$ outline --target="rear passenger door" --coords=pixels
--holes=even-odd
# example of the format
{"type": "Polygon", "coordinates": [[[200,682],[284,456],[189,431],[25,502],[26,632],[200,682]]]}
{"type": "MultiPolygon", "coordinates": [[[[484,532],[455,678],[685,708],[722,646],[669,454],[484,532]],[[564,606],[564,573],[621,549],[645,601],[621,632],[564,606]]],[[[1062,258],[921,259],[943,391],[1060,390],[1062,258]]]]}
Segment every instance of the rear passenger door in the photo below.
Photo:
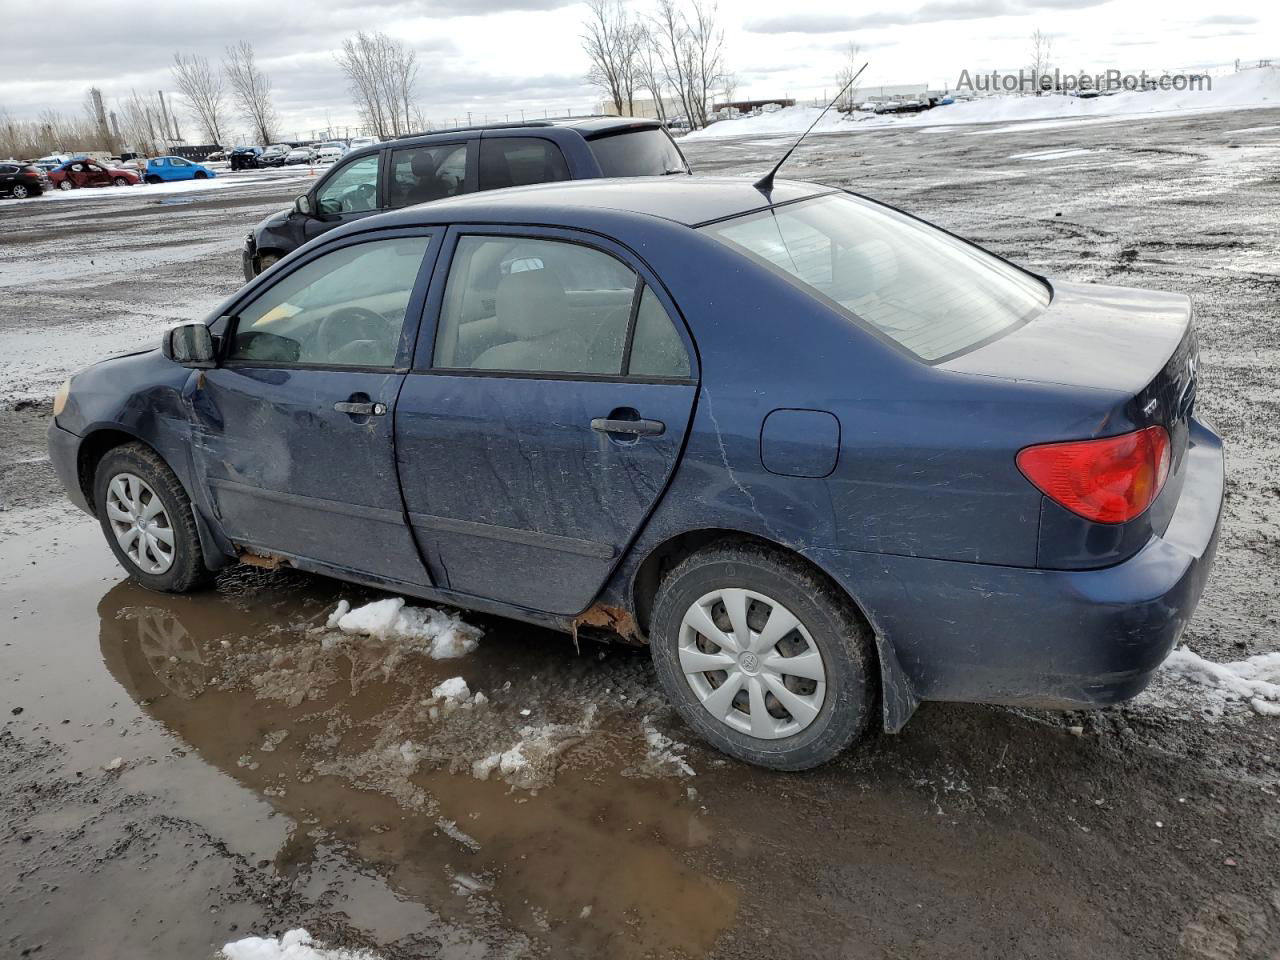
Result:
{"type": "Polygon", "coordinates": [[[426,323],[396,412],[396,456],[409,520],[439,580],[455,591],[555,614],[576,614],[589,605],[665,489],[683,446],[696,392],[697,374],[691,344],[673,305],[654,278],[626,251],[600,239],[562,230],[452,228],[432,289],[427,313],[439,317],[432,336],[426,323]]]}

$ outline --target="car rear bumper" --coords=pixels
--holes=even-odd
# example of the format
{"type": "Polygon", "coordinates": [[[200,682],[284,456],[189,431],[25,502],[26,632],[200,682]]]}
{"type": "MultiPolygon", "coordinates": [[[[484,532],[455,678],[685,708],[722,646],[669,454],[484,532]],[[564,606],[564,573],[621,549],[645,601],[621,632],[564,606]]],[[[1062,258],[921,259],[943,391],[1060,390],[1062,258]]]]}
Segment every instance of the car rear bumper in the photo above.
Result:
{"type": "Polygon", "coordinates": [[[1021,704],[1059,708],[1101,707],[1128,699],[1141,692],[1178,640],[1201,596],[1216,551],[1224,490],[1224,457],[1221,441],[1207,425],[1193,419],[1190,434],[1186,480],[1170,525],[1127,561],[1101,570],[1063,571],[834,551],[815,551],[811,557],[843,582],[860,603],[882,639],[891,644],[902,672],[917,699],[1021,704]]]}
{"type": "Polygon", "coordinates": [[[81,437],[59,427],[55,421],[51,421],[47,433],[47,441],[51,464],[68,497],[76,506],[92,515],[93,511],[81,489],[78,466],[81,437]]]}

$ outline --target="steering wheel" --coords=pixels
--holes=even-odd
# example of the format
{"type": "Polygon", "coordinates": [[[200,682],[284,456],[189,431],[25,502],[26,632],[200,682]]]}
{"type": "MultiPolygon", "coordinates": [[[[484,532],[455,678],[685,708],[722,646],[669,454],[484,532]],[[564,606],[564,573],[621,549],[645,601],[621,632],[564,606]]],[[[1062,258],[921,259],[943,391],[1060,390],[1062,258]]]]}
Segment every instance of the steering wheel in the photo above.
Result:
{"type": "Polygon", "coordinates": [[[343,193],[341,201],[344,212],[353,212],[373,209],[375,196],[375,188],[373,184],[367,183],[362,183],[352,187],[343,193]]]}
{"type": "Polygon", "coordinates": [[[356,341],[367,340],[382,342],[395,338],[398,332],[391,321],[370,309],[357,306],[347,306],[332,311],[320,323],[317,330],[317,342],[323,356],[327,358],[332,356],[336,350],[356,341]]]}

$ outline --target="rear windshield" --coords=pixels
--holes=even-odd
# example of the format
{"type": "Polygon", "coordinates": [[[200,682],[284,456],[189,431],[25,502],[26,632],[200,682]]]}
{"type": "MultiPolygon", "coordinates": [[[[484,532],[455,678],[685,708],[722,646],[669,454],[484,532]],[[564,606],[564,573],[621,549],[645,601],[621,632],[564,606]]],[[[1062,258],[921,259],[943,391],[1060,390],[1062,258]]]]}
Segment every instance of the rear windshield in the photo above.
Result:
{"type": "Polygon", "coordinates": [[[606,135],[587,141],[602,170],[602,177],[658,176],[666,174],[687,172],[687,167],[682,156],[669,135],[662,128],[651,127],[606,135]]]}
{"type": "Polygon", "coordinates": [[[891,209],[844,194],[832,194],[705,226],[701,230],[784,275],[823,301],[856,318],[926,362],[937,363],[989,341],[1030,319],[1048,304],[1050,296],[1044,282],[968,243],[891,209]]]}

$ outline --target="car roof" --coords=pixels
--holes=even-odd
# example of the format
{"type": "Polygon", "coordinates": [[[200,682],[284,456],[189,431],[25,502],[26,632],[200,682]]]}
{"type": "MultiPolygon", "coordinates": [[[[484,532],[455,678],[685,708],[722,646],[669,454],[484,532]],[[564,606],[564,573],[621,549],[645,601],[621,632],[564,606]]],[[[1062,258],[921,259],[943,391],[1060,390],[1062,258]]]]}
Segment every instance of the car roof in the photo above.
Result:
{"type": "Polygon", "coordinates": [[[837,188],[801,181],[777,180],[769,196],[757,189],[750,178],[669,176],[657,177],[564,181],[478,192],[395,211],[357,222],[367,227],[462,222],[519,223],[572,226],[586,212],[599,211],[656,217],[691,227],[814,196],[837,192],[837,188]]]}

